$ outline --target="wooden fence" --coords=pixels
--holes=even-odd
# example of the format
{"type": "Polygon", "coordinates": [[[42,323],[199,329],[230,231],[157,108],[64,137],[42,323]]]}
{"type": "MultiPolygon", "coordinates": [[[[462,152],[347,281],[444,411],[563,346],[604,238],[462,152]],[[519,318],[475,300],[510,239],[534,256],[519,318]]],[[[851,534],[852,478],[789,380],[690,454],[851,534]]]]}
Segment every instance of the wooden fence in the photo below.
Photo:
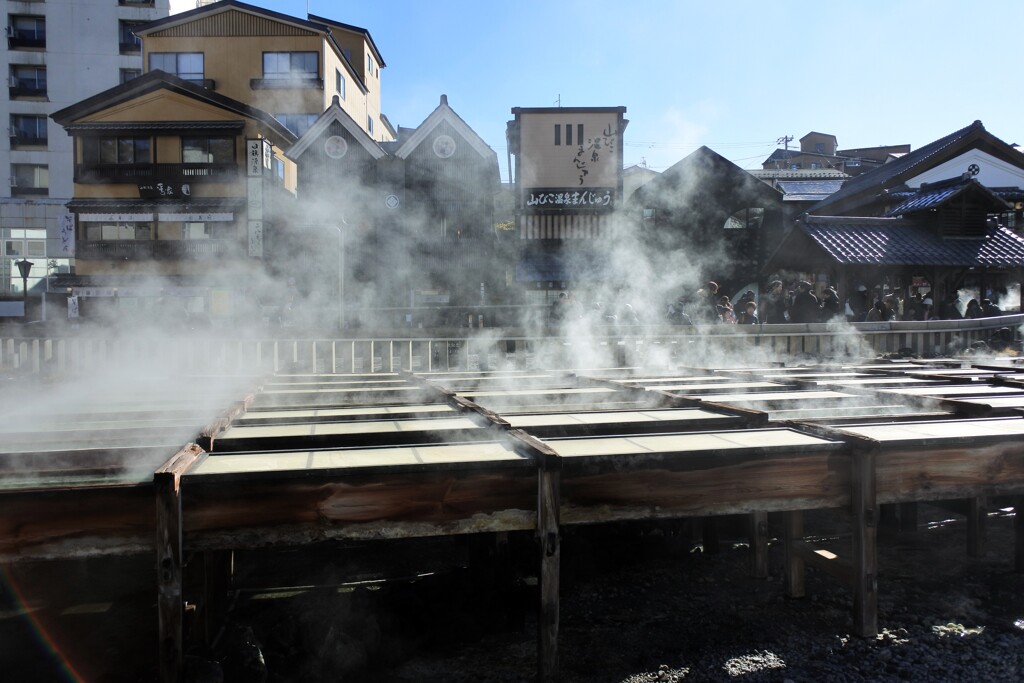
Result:
{"type": "Polygon", "coordinates": [[[605,336],[575,334],[569,329],[564,336],[525,336],[518,329],[476,328],[430,335],[430,330],[416,330],[417,336],[270,339],[234,338],[204,334],[134,336],[127,334],[0,338],[0,371],[21,373],[76,374],[105,363],[157,367],[180,373],[260,374],[270,372],[325,373],[370,373],[416,371],[588,368],[636,366],[661,367],[693,365],[766,363],[797,359],[862,359],[905,351],[920,357],[954,356],[992,338],[1004,327],[1019,350],[1024,314],[983,319],[947,321],[780,325],[639,326],[623,328],[605,336]]]}

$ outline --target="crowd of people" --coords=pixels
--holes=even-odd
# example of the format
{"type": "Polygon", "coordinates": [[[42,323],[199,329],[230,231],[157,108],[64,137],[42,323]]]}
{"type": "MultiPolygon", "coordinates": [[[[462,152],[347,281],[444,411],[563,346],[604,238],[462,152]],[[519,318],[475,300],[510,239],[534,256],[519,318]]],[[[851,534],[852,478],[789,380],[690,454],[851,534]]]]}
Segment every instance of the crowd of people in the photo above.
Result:
{"type": "MultiPolygon", "coordinates": [[[[992,317],[1002,315],[1002,310],[988,298],[970,299],[963,303],[956,290],[935,305],[930,293],[917,292],[902,299],[896,292],[870,292],[863,284],[844,299],[832,284],[816,287],[806,280],[795,281],[787,288],[781,280],[772,280],[759,296],[752,290],[747,290],[734,301],[721,291],[718,284],[711,280],[691,295],[684,295],[668,305],[666,315],[670,324],[685,325],[717,323],[742,325],[761,324],[812,323],[836,321],[858,322],[911,321],[992,317]]],[[[587,307],[582,305],[571,292],[561,292],[551,305],[549,322],[557,326],[566,320],[584,320],[595,324],[623,326],[658,323],[662,320],[642,320],[632,305],[623,302],[610,307],[596,302],[587,307]]]]}

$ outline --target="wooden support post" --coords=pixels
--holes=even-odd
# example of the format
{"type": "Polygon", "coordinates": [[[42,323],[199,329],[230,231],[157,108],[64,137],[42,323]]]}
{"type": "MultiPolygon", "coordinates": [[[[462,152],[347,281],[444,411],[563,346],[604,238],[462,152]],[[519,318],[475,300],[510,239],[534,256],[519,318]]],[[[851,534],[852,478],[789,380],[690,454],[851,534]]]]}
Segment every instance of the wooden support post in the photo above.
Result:
{"type": "Polygon", "coordinates": [[[783,512],[783,521],[784,529],[783,534],[785,557],[785,590],[788,597],[794,598],[805,597],[805,563],[798,551],[797,544],[803,538],[803,511],[798,510],[783,512]]]}
{"type": "Polygon", "coordinates": [[[182,562],[183,540],[181,494],[181,476],[202,454],[202,450],[193,444],[178,452],[154,474],[154,485],[156,500],[156,540],[158,591],[159,645],[159,683],[180,683],[183,675],[183,628],[184,610],[182,590],[182,562]]]}
{"type": "Polygon", "coordinates": [[[749,517],[750,525],[750,549],[752,577],[757,578],[767,578],[769,573],[768,550],[768,527],[767,512],[758,511],[750,513],[749,517]]]}
{"type": "Polygon", "coordinates": [[[969,557],[976,558],[982,558],[985,553],[988,506],[987,498],[983,496],[969,498],[967,537],[967,552],[969,557]]]}
{"type": "Polygon", "coordinates": [[[558,670],[559,591],[560,587],[560,459],[556,456],[543,456],[538,474],[538,499],[537,528],[540,550],[540,604],[538,636],[539,662],[539,680],[543,682],[557,680],[558,670]]]}
{"type": "Polygon", "coordinates": [[[704,517],[701,521],[703,552],[706,554],[718,554],[720,543],[719,537],[717,519],[714,517],[704,517]]]}
{"type": "Polygon", "coordinates": [[[853,554],[853,630],[860,637],[873,637],[877,635],[877,573],[878,569],[877,546],[877,518],[875,468],[875,451],[854,451],[852,460],[853,554]]]}

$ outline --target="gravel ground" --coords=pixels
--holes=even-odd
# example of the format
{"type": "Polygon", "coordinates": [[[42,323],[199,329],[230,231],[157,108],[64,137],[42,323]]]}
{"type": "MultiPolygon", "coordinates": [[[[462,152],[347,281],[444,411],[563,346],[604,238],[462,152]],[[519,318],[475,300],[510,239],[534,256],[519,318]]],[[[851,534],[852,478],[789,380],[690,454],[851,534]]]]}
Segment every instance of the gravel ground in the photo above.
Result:
{"type": "MultiPolygon", "coordinates": [[[[559,647],[562,682],[742,681],[746,682],[875,681],[1024,681],[1024,574],[1013,572],[1013,514],[997,511],[989,519],[988,552],[984,558],[967,558],[964,520],[935,506],[921,506],[918,533],[880,535],[879,636],[867,640],[851,635],[851,593],[825,575],[808,568],[806,599],[787,599],[783,593],[780,544],[771,544],[771,578],[758,580],[749,575],[746,546],[723,542],[718,553],[704,553],[687,542],[671,542],[655,534],[623,546],[625,558],[603,554],[603,566],[570,559],[590,557],[591,540],[567,534],[563,547],[563,577],[559,647]]],[[[528,612],[522,629],[473,636],[461,642],[437,642],[346,680],[405,682],[514,682],[534,680],[536,668],[535,614],[528,612]]],[[[808,516],[808,531],[824,525],[820,545],[840,550],[845,542],[841,522],[808,516]]]]}

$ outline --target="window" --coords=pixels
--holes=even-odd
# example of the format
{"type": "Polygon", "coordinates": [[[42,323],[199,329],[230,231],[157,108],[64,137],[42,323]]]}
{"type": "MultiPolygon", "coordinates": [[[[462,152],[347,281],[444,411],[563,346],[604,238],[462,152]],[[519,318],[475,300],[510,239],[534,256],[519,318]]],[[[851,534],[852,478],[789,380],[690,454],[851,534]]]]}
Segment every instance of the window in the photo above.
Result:
{"type": "Polygon", "coordinates": [[[18,15],[9,15],[8,32],[9,47],[15,48],[22,47],[31,47],[42,48],[46,46],[46,26],[45,17],[18,15]]]}
{"type": "Polygon", "coordinates": [[[235,164],[234,137],[182,137],[182,163],[235,164]]]}
{"type": "Polygon", "coordinates": [[[85,223],[86,241],[152,240],[152,224],[148,222],[111,222],[85,223]]]}
{"type": "MultiPolygon", "coordinates": [[[[564,145],[571,146],[574,144],[573,139],[574,131],[573,124],[564,124],[564,145]]],[[[563,124],[555,124],[554,133],[554,145],[559,147],[562,143],[562,136],[563,124]]],[[[575,124],[576,142],[577,145],[582,145],[584,140],[584,128],[583,124],[575,124]]]]}
{"type": "Polygon", "coordinates": [[[336,70],[336,90],[338,95],[341,100],[345,100],[345,90],[346,82],[344,77],[340,70],[336,70]]]}
{"type": "Polygon", "coordinates": [[[825,153],[825,144],[820,142],[814,144],[815,150],[816,153],[823,154],[825,153]]]}
{"type": "Polygon", "coordinates": [[[373,76],[374,70],[374,63],[371,55],[367,55],[367,66],[368,76],[373,76]]]}
{"type": "Polygon", "coordinates": [[[315,114],[275,114],[274,116],[287,128],[297,136],[302,136],[319,117],[315,114]]]}
{"type": "Polygon", "coordinates": [[[269,52],[263,54],[263,79],[280,80],[294,80],[317,79],[318,75],[318,58],[316,52],[269,52]]]}
{"type": "Polygon", "coordinates": [[[47,118],[42,115],[10,115],[10,135],[12,144],[43,145],[47,144],[47,118]]]}
{"type": "Polygon", "coordinates": [[[204,77],[204,53],[150,53],[149,58],[149,70],[161,70],[185,80],[194,81],[202,81],[204,77]]]}
{"type": "Polygon", "coordinates": [[[151,149],[151,139],[147,137],[111,136],[112,137],[89,138],[83,139],[83,162],[89,165],[102,164],[106,165],[125,164],[146,164],[152,162],[151,149]]]}
{"type": "Polygon", "coordinates": [[[182,239],[208,239],[211,237],[208,224],[203,222],[186,222],[182,224],[182,239]]]}
{"type": "Polygon", "coordinates": [[[119,42],[121,54],[139,54],[141,51],[141,39],[134,34],[134,30],[138,27],[143,25],[148,22],[134,21],[122,21],[119,22],[119,42]]]}
{"type": "Polygon", "coordinates": [[[46,68],[42,66],[18,65],[11,65],[10,93],[11,97],[24,96],[45,96],[47,88],[46,68]]]}
{"type": "Polygon", "coordinates": [[[374,120],[369,114],[367,117],[367,132],[372,136],[374,132],[374,120]]]}
{"type": "Polygon", "coordinates": [[[810,169],[814,170],[822,168],[821,167],[821,165],[817,162],[810,162],[810,169]]]}
{"type": "Polygon", "coordinates": [[[32,164],[11,164],[11,180],[12,194],[47,194],[49,185],[48,166],[32,164]]]}
{"type": "Polygon", "coordinates": [[[141,69],[131,69],[121,68],[120,71],[120,83],[125,83],[134,79],[141,76],[141,69]]]}

